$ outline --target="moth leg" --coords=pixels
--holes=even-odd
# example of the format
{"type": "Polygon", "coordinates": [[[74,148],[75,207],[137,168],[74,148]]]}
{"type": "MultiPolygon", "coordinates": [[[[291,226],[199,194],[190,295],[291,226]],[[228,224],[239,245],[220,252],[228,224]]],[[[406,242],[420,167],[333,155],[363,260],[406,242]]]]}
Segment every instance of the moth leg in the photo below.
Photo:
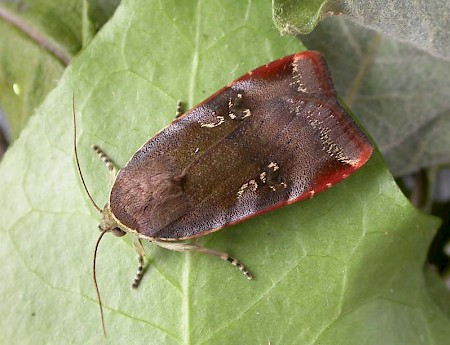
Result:
{"type": "Polygon", "coordinates": [[[93,145],[92,148],[107,167],[108,170],[110,174],[110,179],[111,185],[114,183],[116,174],[117,174],[118,169],[117,168],[112,161],[100,147],[96,145],[93,145]]]}
{"type": "Polygon", "coordinates": [[[156,241],[151,241],[154,243],[163,248],[175,251],[184,252],[198,252],[217,257],[223,260],[227,261],[240,270],[243,275],[249,280],[253,278],[250,272],[236,259],[227,254],[227,253],[212,249],[206,248],[193,244],[189,244],[172,242],[156,241]]]}
{"type": "Polygon", "coordinates": [[[176,118],[180,117],[183,113],[182,112],[182,104],[181,100],[177,100],[176,109],[175,118],[176,118]]]}
{"type": "Polygon", "coordinates": [[[137,288],[139,284],[142,279],[144,272],[144,262],[145,252],[142,244],[140,240],[141,239],[135,238],[133,242],[136,252],[138,256],[138,266],[136,274],[131,285],[132,288],[135,289],[137,288]]]}

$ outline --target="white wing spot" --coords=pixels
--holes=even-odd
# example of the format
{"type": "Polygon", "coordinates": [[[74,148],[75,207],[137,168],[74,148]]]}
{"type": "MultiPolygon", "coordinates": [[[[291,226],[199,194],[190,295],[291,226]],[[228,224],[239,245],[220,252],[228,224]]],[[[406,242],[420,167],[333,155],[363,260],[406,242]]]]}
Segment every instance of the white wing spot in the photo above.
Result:
{"type": "Polygon", "coordinates": [[[256,192],[257,188],[258,190],[258,185],[256,181],[252,179],[248,182],[244,183],[239,189],[237,193],[237,198],[239,199],[244,193],[247,189],[251,190],[252,192],[256,192]]]}
{"type": "Polygon", "coordinates": [[[246,118],[247,117],[251,116],[251,112],[250,109],[246,109],[243,111],[243,115],[242,119],[246,118]]]}
{"type": "Polygon", "coordinates": [[[214,122],[210,123],[201,123],[201,127],[213,128],[219,126],[225,122],[225,118],[222,116],[216,116],[216,117],[218,121],[215,124],[214,122]]]}
{"type": "Polygon", "coordinates": [[[266,183],[266,179],[267,173],[263,171],[263,172],[260,173],[260,176],[259,176],[262,183],[266,183]]]}
{"type": "Polygon", "coordinates": [[[274,162],[270,162],[268,166],[268,168],[273,169],[271,170],[276,171],[280,168],[279,167],[278,163],[274,162]]]}

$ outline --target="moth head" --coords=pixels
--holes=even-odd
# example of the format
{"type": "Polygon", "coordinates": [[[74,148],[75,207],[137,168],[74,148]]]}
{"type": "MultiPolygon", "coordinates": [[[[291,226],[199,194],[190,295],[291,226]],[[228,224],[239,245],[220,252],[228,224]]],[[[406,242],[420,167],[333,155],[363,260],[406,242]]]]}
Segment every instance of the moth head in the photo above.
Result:
{"type": "Polygon", "coordinates": [[[113,234],[113,235],[117,237],[121,237],[125,235],[127,233],[123,230],[122,230],[120,226],[112,215],[112,213],[109,207],[109,204],[106,204],[101,212],[101,219],[99,224],[98,227],[101,232],[109,232],[113,234]]]}

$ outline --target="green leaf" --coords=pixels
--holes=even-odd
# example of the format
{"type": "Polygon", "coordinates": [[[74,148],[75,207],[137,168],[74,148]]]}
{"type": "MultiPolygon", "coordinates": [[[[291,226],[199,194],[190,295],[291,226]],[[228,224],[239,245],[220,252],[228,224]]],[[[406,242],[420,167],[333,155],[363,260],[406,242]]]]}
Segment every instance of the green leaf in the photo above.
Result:
{"type": "Polygon", "coordinates": [[[339,94],[357,115],[361,122],[371,134],[387,161],[392,173],[397,176],[418,171],[423,168],[450,163],[450,97],[450,62],[432,56],[406,44],[400,43],[354,24],[349,20],[341,18],[328,18],[320,24],[313,33],[301,39],[309,48],[321,51],[328,62],[339,94]]]}
{"type": "Polygon", "coordinates": [[[438,220],[420,213],[411,206],[396,186],[377,151],[366,165],[348,179],[311,199],[269,213],[200,239],[201,245],[226,251],[243,261],[256,278],[250,282],[226,262],[199,254],[171,252],[146,243],[149,267],[138,291],[131,291],[129,287],[137,262],[129,234],[124,240],[106,236],[100,246],[97,275],[104,304],[108,338],[103,340],[97,303],[91,277],[92,253],[97,236],[99,216],[85,195],[76,172],[72,151],[71,99],[74,92],[78,127],[78,147],[82,169],[89,189],[100,205],[108,201],[108,172],[89,147],[94,143],[100,145],[121,166],[142,143],[173,119],[176,99],[182,99],[192,106],[238,76],[259,65],[301,49],[297,41],[280,37],[272,27],[269,4],[236,2],[233,6],[221,3],[129,0],[120,5],[113,17],[66,71],[58,86],[47,98],[14,145],[7,153],[0,167],[2,202],[0,209],[0,257],[2,265],[0,342],[27,344],[44,343],[97,344],[103,341],[114,344],[345,344],[387,343],[392,344],[442,344],[450,335],[448,318],[428,294],[423,273],[425,254],[438,220]]]}
{"type": "Polygon", "coordinates": [[[339,1],[321,0],[273,0],[273,16],[277,27],[282,34],[307,34],[311,32],[320,20],[331,15],[339,15],[346,14],[355,22],[367,28],[373,29],[396,40],[408,43],[435,56],[450,59],[450,37],[447,33],[450,29],[448,18],[450,11],[450,2],[438,0],[414,1],[407,1],[397,0],[369,2],[365,1],[353,1],[343,0],[339,1]]]}

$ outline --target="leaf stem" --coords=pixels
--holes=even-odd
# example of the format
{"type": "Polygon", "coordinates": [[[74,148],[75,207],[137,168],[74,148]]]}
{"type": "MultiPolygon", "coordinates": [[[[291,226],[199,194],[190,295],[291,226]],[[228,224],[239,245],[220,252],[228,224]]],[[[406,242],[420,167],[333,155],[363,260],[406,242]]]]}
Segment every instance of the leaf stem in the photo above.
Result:
{"type": "Polygon", "coordinates": [[[64,65],[67,66],[70,62],[70,57],[56,44],[40,33],[34,28],[23,20],[23,19],[9,11],[7,9],[0,5],[0,18],[14,27],[23,33],[40,46],[51,54],[57,59],[64,65]]]}

